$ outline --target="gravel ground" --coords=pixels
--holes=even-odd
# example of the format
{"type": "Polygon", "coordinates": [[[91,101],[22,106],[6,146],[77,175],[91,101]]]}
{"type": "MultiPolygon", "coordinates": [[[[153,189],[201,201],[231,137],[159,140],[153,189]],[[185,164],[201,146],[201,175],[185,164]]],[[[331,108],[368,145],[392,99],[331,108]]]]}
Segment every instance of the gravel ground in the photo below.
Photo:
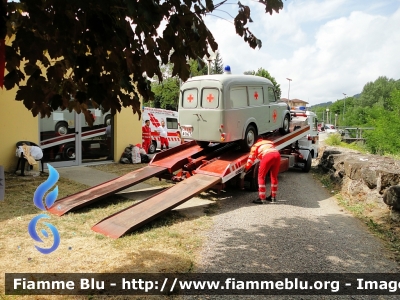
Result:
{"type": "MultiPolygon", "coordinates": [[[[370,233],[365,225],[338,206],[327,190],[309,174],[294,170],[279,174],[279,190],[276,204],[257,205],[250,202],[257,197],[257,193],[231,190],[221,196],[221,207],[213,217],[214,226],[207,234],[207,241],[201,255],[197,272],[202,273],[398,273],[399,269],[398,264],[390,259],[390,254],[384,247],[381,241],[370,233]]],[[[389,296],[304,296],[300,297],[278,296],[268,298],[291,299],[389,299],[389,296]]],[[[203,296],[196,298],[205,299],[219,298],[234,299],[234,296],[203,296]]],[[[267,298],[265,296],[235,296],[241,299],[267,298]]]]}

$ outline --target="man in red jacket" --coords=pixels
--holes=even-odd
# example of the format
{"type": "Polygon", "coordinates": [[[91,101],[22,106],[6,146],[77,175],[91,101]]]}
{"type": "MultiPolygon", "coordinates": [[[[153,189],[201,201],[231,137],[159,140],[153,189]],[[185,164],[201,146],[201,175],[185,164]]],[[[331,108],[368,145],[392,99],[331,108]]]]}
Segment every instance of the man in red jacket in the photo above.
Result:
{"type": "Polygon", "coordinates": [[[246,173],[251,167],[254,163],[257,158],[260,162],[259,165],[258,176],[259,194],[259,198],[252,203],[261,204],[266,204],[267,200],[273,203],[277,202],[276,201],[276,196],[278,188],[278,175],[280,167],[280,162],[281,158],[278,150],[274,148],[273,142],[266,140],[259,139],[252,147],[245,168],[240,177],[243,179],[246,173]],[[266,191],[265,178],[268,171],[270,172],[271,188],[271,192],[270,196],[266,197],[266,191]]]}
{"type": "Polygon", "coordinates": [[[149,148],[151,143],[151,135],[150,120],[146,120],[145,123],[145,124],[142,128],[143,150],[144,149],[147,153],[149,152],[149,148]]]}

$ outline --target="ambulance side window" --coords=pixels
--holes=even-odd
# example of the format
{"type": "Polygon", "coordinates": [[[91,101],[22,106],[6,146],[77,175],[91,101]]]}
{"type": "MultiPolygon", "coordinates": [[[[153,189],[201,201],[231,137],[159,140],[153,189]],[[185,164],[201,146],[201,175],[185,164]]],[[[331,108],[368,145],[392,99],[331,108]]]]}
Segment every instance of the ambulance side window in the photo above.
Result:
{"type": "Polygon", "coordinates": [[[232,87],[230,90],[230,98],[231,104],[230,102],[231,108],[239,108],[246,107],[248,106],[247,95],[247,91],[246,87],[232,87]]]}
{"type": "Polygon", "coordinates": [[[261,87],[255,87],[250,86],[249,85],[248,90],[249,106],[256,106],[260,105],[264,103],[263,94],[263,88],[261,87]]]}
{"type": "Polygon", "coordinates": [[[268,87],[268,99],[270,103],[272,102],[276,102],[277,100],[275,95],[274,88],[272,87],[268,87]]]}
{"type": "Polygon", "coordinates": [[[166,118],[167,129],[178,129],[178,120],[174,118],[166,118]]]}

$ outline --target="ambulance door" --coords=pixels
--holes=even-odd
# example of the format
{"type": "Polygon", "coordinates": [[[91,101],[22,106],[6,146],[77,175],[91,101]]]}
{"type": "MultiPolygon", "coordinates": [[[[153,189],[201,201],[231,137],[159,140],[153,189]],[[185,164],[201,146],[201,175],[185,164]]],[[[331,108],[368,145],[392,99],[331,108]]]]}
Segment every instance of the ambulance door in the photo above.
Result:
{"type": "Polygon", "coordinates": [[[181,128],[181,133],[182,139],[198,139],[199,135],[198,120],[199,108],[198,93],[199,93],[198,89],[194,87],[195,88],[189,88],[182,91],[180,102],[179,121],[181,128]]]}
{"type": "Polygon", "coordinates": [[[179,135],[178,132],[179,132],[178,125],[178,119],[174,117],[166,117],[166,123],[168,134],[169,147],[175,147],[181,144],[181,140],[179,135]]]}
{"type": "Polygon", "coordinates": [[[220,101],[222,101],[221,96],[220,90],[216,87],[206,87],[202,89],[201,96],[201,102],[200,104],[202,109],[199,112],[197,116],[198,120],[198,125],[199,131],[198,136],[198,140],[206,142],[210,141],[215,142],[220,142],[221,136],[220,127],[222,123],[222,117],[223,111],[221,110],[221,106],[220,101]]]}

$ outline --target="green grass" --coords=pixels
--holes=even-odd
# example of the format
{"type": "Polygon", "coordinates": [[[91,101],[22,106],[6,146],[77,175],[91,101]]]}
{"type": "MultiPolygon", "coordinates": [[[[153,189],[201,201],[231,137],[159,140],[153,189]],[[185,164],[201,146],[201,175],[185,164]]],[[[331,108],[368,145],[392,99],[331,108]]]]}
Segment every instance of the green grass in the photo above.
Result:
{"type": "MultiPolygon", "coordinates": [[[[177,211],[171,211],[146,224],[137,230],[118,239],[114,240],[90,230],[92,226],[104,218],[133,204],[136,200],[114,195],[76,211],[68,213],[60,218],[50,214],[48,222],[55,226],[60,233],[61,243],[58,249],[51,254],[43,255],[36,250],[34,246],[38,245],[27,233],[27,227],[30,219],[42,212],[34,206],[32,197],[37,187],[48,178],[46,174],[36,177],[21,177],[6,173],[5,200],[0,202],[0,236],[8,243],[0,243],[0,299],[14,299],[14,296],[4,296],[4,273],[11,271],[18,273],[74,273],[78,272],[109,273],[116,272],[129,273],[164,272],[162,273],[190,272],[195,268],[198,254],[205,238],[204,232],[212,226],[212,219],[208,214],[197,217],[184,216],[177,211]]],[[[59,195],[58,199],[87,188],[86,186],[61,177],[58,182],[59,195]]],[[[117,172],[124,173],[132,171],[131,167],[122,170],[114,165],[117,172]]],[[[70,296],[62,299],[88,299],[84,296],[70,296]]],[[[44,241],[43,247],[48,248],[51,238],[44,241]]],[[[126,299],[126,297],[115,296],[111,299],[126,299]]],[[[25,299],[39,299],[34,296],[26,296],[25,299]]],[[[44,296],[40,299],[52,299],[51,296],[44,296]]],[[[43,228],[41,222],[38,228],[43,228]]]]}
{"type": "Polygon", "coordinates": [[[324,143],[330,146],[336,146],[344,148],[350,149],[361,152],[362,153],[368,153],[368,150],[365,144],[359,141],[358,141],[351,143],[347,143],[343,142],[340,135],[338,134],[330,134],[324,141],[324,143]]]}

